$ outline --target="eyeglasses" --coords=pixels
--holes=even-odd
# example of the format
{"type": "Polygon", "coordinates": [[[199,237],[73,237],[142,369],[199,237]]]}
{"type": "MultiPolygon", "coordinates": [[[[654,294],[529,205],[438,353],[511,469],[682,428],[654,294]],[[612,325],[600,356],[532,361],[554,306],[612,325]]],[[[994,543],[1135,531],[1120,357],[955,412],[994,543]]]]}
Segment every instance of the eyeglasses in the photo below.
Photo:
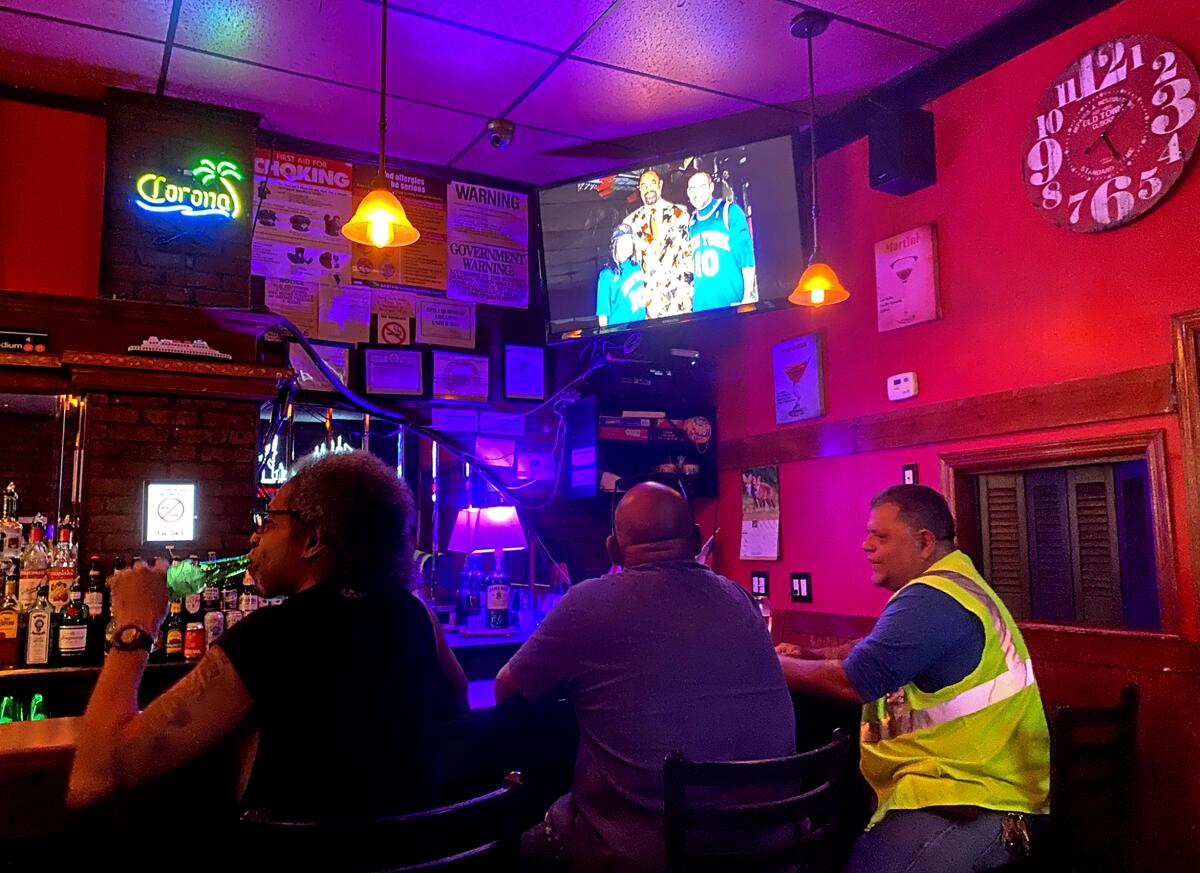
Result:
{"type": "Polygon", "coordinates": [[[270,519],[272,515],[285,515],[299,518],[300,514],[297,510],[287,509],[271,509],[256,509],[251,511],[251,520],[254,531],[261,533],[270,519]]]}

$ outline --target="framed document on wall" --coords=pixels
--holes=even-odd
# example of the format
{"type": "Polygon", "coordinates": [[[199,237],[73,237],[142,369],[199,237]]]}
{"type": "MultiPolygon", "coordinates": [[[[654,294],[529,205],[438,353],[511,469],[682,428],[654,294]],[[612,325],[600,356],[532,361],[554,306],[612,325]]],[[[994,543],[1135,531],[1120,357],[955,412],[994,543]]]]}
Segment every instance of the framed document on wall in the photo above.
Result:
{"type": "Polygon", "coordinates": [[[367,393],[418,397],[425,396],[424,353],[420,350],[380,349],[364,349],[365,371],[365,385],[367,393]]]}
{"type": "Polygon", "coordinates": [[[489,400],[489,360],[486,356],[434,351],[432,374],[433,397],[440,399],[446,399],[485,402],[489,400]]]}

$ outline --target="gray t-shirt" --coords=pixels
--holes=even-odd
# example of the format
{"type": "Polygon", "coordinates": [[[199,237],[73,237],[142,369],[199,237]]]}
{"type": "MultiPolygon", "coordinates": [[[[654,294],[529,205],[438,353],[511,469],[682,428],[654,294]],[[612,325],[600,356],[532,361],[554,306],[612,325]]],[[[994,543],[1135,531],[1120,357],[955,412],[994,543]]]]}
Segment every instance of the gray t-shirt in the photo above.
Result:
{"type": "Polygon", "coordinates": [[[750,759],[794,754],[796,733],[793,707],[772,642],[758,609],[739,587],[692,560],[647,563],[614,575],[587,580],[573,587],[508,664],[522,695],[535,704],[564,697],[572,702],[580,733],[571,804],[556,804],[551,820],[572,805],[595,839],[580,838],[578,821],[553,821],[565,840],[594,844],[567,848],[570,855],[588,852],[590,870],[654,870],[663,868],[663,759],[676,749],[692,760],[750,759]]]}

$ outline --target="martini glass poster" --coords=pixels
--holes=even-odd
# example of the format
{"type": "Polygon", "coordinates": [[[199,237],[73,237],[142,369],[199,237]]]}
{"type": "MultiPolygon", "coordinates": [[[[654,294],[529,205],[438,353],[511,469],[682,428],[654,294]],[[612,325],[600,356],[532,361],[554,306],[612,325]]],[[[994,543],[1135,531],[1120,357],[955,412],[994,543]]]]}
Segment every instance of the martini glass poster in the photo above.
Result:
{"type": "Polygon", "coordinates": [[[776,421],[779,425],[818,417],[824,414],[820,334],[810,334],[782,341],[774,345],[772,354],[776,421]]]}
{"type": "Polygon", "coordinates": [[[934,320],[940,317],[936,226],[925,224],[876,243],[875,249],[878,331],[883,332],[934,320]]]}

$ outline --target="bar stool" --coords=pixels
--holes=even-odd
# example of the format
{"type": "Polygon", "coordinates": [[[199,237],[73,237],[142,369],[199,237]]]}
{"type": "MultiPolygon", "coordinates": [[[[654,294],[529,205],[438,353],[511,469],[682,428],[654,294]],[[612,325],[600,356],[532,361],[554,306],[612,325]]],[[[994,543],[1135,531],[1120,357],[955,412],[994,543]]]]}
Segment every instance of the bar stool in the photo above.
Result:
{"type": "Polygon", "coordinates": [[[515,770],[506,776],[500,788],[477,797],[443,807],[401,815],[367,820],[301,822],[272,819],[256,811],[247,811],[241,818],[238,829],[241,846],[248,856],[270,858],[274,866],[301,870],[372,871],[383,873],[409,873],[413,871],[441,871],[458,873],[503,871],[515,869],[521,827],[521,774],[515,770]]]}
{"type": "Polygon", "coordinates": [[[814,750],[782,758],[724,762],[694,762],[675,751],[664,761],[666,859],[669,873],[736,870],[740,873],[792,870],[802,863],[806,873],[823,873],[834,870],[833,848],[830,837],[836,832],[843,805],[850,738],[846,729],[835,729],[830,742],[814,750]]]}

